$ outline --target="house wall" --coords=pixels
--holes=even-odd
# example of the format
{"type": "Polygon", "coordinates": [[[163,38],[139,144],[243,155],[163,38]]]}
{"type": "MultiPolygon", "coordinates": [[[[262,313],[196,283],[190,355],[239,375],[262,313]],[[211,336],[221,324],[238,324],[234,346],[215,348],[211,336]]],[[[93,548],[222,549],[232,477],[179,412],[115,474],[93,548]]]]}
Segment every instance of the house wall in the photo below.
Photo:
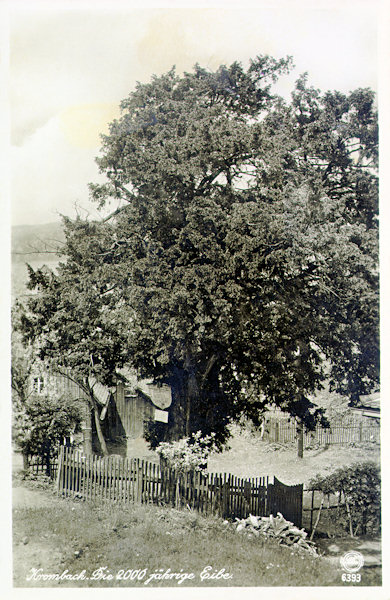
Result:
{"type": "Polygon", "coordinates": [[[127,393],[123,384],[118,384],[117,389],[112,402],[110,411],[108,416],[110,421],[109,427],[111,438],[121,436],[126,439],[126,455],[129,457],[143,457],[148,451],[147,445],[143,437],[144,433],[144,421],[154,416],[154,407],[151,401],[146,397],[141,394],[131,395],[127,393]]]}

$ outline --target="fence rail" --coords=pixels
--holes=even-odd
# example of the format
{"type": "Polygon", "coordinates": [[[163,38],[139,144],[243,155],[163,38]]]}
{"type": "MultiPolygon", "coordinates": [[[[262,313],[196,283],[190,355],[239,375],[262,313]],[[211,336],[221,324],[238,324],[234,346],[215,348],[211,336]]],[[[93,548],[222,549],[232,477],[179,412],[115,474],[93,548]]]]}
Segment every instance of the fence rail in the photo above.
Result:
{"type": "MultiPolygon", "coordinates": [[[[312,432],[304,432],[304,443],[306,447],[314,444],[327,445],[351,443],[359,443],[371,441],[380,442],[380,427],[377,425],[366,425],[361,422],[357,424],[340,424],[332,425],[328,430],[319,426],[312,432]]],[[[297,439],[297,427],[295,422],[287,423],[277,420],[272,420],[267,423],[263,436],[263,441],[284,443],[293,442],[297,439]]]]}
{"type": "Polygon", "coordinates": [[[303,485],[287,486],[275,478],[272,484],[267,476],[248,479],[243,479],[230,474],[179,473],[171,469],[137,459],[104,458],[92,455],[84,456],[79,452],[62,446],[60,450],[57,478],[57,486],[58,494],[67,497],[78,497],[91,500],[104,500],[116,502],[134,502],[176,506],[187,506],[204,514],[216,514],[224,518],[244,518],[251,514],[267,516],[281,512],[285,518],[293,522],[300,527],[302,523],[302,507],[303,485]]]}

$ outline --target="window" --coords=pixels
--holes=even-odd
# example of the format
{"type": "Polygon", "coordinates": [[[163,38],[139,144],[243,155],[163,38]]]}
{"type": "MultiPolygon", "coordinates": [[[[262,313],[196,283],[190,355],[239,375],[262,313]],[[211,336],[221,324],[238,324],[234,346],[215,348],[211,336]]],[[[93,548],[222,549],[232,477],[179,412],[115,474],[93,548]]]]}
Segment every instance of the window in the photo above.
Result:
{"type": "Polygon", "coordinates": [[[38,376],[39,377],[34,377],[33,386],[33,391],[38,394],[42,394],[43,392],[44,384],[44,380],[42,377],[38,376]]]}

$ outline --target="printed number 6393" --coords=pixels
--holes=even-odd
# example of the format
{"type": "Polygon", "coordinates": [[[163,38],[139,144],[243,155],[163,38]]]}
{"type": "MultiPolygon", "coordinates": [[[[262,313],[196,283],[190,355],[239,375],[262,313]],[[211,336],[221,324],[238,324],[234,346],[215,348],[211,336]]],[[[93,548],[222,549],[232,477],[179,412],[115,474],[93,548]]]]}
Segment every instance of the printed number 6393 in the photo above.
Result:
{"type": "Polygon", "coordinates": [[[361,580],[361,574],[359,573],[343,573],[342,576],[342,581],[345,582],[360,582],[361,580]]]}

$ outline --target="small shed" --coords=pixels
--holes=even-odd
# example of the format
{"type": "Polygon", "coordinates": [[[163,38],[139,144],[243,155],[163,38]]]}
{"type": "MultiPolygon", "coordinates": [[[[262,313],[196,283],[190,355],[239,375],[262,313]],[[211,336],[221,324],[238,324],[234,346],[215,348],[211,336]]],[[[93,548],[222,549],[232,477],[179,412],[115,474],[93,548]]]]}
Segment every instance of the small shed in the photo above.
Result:
{"type": "Polygon", "coordinates": [[[157,384],[153,380],[143,379],[133,379],[128,386],[119,382],[110,397],[109,401],[102,410],[100,419],[104,424],[103,429],[106,437],[113,442],[126,442],[126,456],[131,457],[142,457],[147,454],[147,445],[144,439],[144,425],[146,421],[151,420],[168,423],[169,415],[169,408],[172,402],[171,387],[165,384],[157,384]]]}

